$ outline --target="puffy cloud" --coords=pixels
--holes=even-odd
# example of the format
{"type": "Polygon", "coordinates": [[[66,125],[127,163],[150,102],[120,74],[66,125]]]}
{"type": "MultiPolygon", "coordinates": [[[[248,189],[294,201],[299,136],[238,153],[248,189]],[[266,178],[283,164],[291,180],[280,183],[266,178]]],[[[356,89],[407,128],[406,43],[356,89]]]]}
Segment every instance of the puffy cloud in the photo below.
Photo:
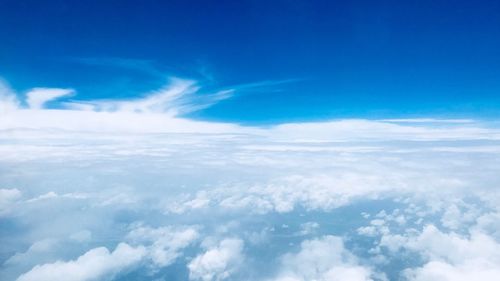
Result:
{"type": "Polygon", "coordinates": [[[18,280],[47,280],[65,272],[73,272],[67,280],[111,280],[111,277],[138,264],[146,265],[151,274],[174,263],[176,259],[182,255],[182,250],[195,242],[199,235],[196,227],[164,227],[154,228],[140,224],[134,224],[125,239],[128,243],[120,243],[111,254],[105,247],[96,248],[89,251],[75,260],[66,262],[59,261],[53,262],[63,248],[75,247],[75,243],[87,243],[92,241],[92,232],[85,230],[73,233],[65,240],[47,239],[35,242],[23,253],[17,253],[8,259],[5,265],[12,269],[8,274],[13,275],[12,271],[32,269],[28,272],[20,276],[18,280]]]}
{"type": "Polygon", "coordinates": [[[181,254],[181,250],[187,247],[197,240],[199,236],[198,230],[194,227],[176,227],[178,228],[167,227],[153,228],[141,225],[133,229],[127,236],[127,238],[135,243],[148,244],[148,254],[155,266],[164,267],[169,265],[175,261],[181,254]]]}
{"type": "Polygon", "coordinates": [[[319,223],[315,222],[305,222],[307,223],[302,223],[300,226],[301,230],[297,233],[300,235],[309,235],[315,233],[320,226],[319,223]]]}
{"type": "Polygon", "coordinates": [[[27,93],[27,99],[26,101],[30,109],[42,109],[45,103],[49,102],[49,101],[73,94],[75,90],[69,89],[47,88],[34,88],[27,93]]]}
{"type": "Polygon", "coordinates": [[[485,280],[489,281],[497,280],[500,273],[500,244],[488,235],[480,232],[472,232],[469,237],[464,237],[453,233],[445,234],[433,226],[427,226],[419,236],[414,239],[410,239],[405,247],[420,252],[429,261],[419,268],[407,270],[406,275],[409,280],[421,281],[434,280],[456,281],[465,280],[485,280]]]}
{"type": "Polygon", "coordinates": [[[493,237],[498,241],[500,241],[500,212],[489,212],[485,214],[484,214],[477,218],[477,224],[474,226],[474,230],[489,234],[493,237]]]}
{"type": "Polygon", "coordinates": [[[485,264],[481,261],[477,262],[473,261],[469,261],[466,263],[458,265],[454,265],[440,261],[430,261],[420,268],[406,271],[405,273],[407,280],[418,281],[431,281],[435,280],[452,281],[465,281],[476,280],[493,281],[498,280],[498,276],[500,276],[500,268],[485,264]]]}
{"type": "Polygon", "coordinates": [[[243,261],[243,241],[239,239],[223,239],[217,246],[210,248],[205,252],[197,256],[188,264],[189,272],[189,278],[193,280],[201,280],[205,281],[216,280],[221,280],[228,279],[237,269],[243,261]]]}
{"type": "MultiPolygon", "coordinates": [[[[351,165],[351,159],[343,163],[339,158],[336,169],[332,168],[325,172],[307,174],[298,167],[289,168],[297,175],[290,175],[283,177],[276,177],[266,182],[248,183],[219,187],[197,193],[193,196],[183,196],[183,198],[175,198],[166,208],[168,212],[182,213],[187,211],[213,207],[236,211],[243,210],[262,214],[270,212],[288,213],[300,207],[310,210],[321,210],[326,211],[348,205],[357,200],[379,199],[386,197],[406,196],[414,194],[423,194],[426,190],[430,190],[435,186],[439,186],[442,193],[449,192],[460,192],[463,184],[455,178],[449,182],[442,178],[430,183],[426,178],[415,177],[415,174],[399,167],[394,166],[390,169],[376,165],[351,165]]],[[[405,217],[401,215],[390,219],[405,224],[405,217]]],[[[305,164],[304,159],[297,159],[297,164],[305,164]]],[[[328,164],[319,160],[319,164],[329,165],[328,164]]],[[[434,195],[439,196],[438,191],[434,195]]]]}
{"type": "Polygon", "coordinates": [[[461,236],[452,232],[447,234],[440,231],[434,226],[430,225],[425,227],[423,231],[415,240],[411,240],[407,247],[423,252],[423,254],[431,259],[443,259],[452,263],[461,263],[468,260],[472,260],[478,258],[484,258],[495,264],[500,264],[500,244],[489,236],[480,232],[472,232],[469,238],[461,236]]]}
{"type": "Polygon", "coordinates": [[[500,276],[500,268],[492,266],[489,264],[484,264],[483,261],[469,261],[463,264],[455,265],[440,261],[433,261],[426,263],[423,267],[416,269],[406,271],[406,279],[413,281],[432,281],[436,280],[449,281],[465,281],[476,280],[493,281],[498,280],[498,276],[500,276]]]}
{"type": "Polygon", "coordinates": [[[18,277],[17,281],[34,281],[53,280],[61,278],[65,280],[72,281],[99,280],[105,277],[109,279],[120,272],[138,264],[144,256],[146,251],[143,247],[134,248],[124,243],[120,243],[113,252],[110,252],[104,247],[95,248],[87,252],[75,260],[64,262],[60,261],[53,263],[34,266],[36,267],[18,277]]]}
{"type": "Polygon", "coordinates": [[[302,241],[299,253],[291,253],[287,254],[282,257],[282,263],[278,277],[272,280],[279,281],[298,281],[307,280],[342,281],[346,280],[357,281],[365,281],[372,280],[371,275],[372,273],[370,269],[359,265],[357,259],[349,251],[345,249],[342,239],[335,236],[324,236],[320,238],[302,241]]]}
{"type": "Polygon", "coordinates": [[[500,271],[500,244],[491,236],[473,228],[469,235],[460,235],[454,232],[446,233],[441,231],[433,225],[426,225],[420,233],[415,230],[407,232],[403,234],[383,234],[379,245],[386,248],[391,252],[397,256],[401,248],[418,254],[425,261],[421,267],[409,268],[404,271],[405,279],[413,281],[442,280],[448,281],[473,280],[477,278],[481,280],[496,280],[500,271]]]}

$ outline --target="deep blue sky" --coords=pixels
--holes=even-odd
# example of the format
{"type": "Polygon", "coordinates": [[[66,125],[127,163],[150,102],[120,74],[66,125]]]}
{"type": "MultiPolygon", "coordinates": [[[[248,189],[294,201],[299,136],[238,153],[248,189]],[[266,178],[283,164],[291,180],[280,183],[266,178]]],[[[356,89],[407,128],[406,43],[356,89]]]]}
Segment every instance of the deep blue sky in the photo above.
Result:
{"type": "Polygon", "coordinates": [[[172,75],[198,79],[208,89],[255,82],[296,79],[292,82],[241,92],[231,99],[196,114],[197,118],[244,122],[274,122],[354,117],[369,118],[439,116],[454,117],[496,117],[500,115],[500,1],[237,1],[46,1],[0,0],[0,75],[20,92],[32,87],[70,87],[77,90],[79,99],[110,98],[134,96],[165,84],[165,77],[172,75]]]}

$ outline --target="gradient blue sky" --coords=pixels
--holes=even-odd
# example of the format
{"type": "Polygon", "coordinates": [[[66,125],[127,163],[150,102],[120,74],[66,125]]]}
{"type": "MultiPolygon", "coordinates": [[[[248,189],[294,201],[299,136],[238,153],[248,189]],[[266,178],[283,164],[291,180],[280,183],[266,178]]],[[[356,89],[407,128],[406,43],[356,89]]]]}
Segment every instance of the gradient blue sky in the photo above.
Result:
{"type": "Polygon", "coordinates": [[[130,98],[160,87],[171,76],[195,79],[206,89],[217,89],[252,83],[271,82],[262,87],[243,88],[231,98],[204,110],[190,114],[193,118],[246,123],[268,123],[339,118],[462,117],[485,118],[498,117],[500,112],[500,2],[496,1],[216,1],[112,1],[43,1],[1,0],[0,5],[0,75],[20,94],[34,87],[74,88],[79,100],[110,98],[130,98]]]}
{"type": "Polygon", "coordinates": [[[500,272],[500,58],[500,1],[215,1],[42,1],[0,0],[0,280],[5,281],[71,281],[226,281],[253,280],[260,281],[499,281],[500,272]]]}

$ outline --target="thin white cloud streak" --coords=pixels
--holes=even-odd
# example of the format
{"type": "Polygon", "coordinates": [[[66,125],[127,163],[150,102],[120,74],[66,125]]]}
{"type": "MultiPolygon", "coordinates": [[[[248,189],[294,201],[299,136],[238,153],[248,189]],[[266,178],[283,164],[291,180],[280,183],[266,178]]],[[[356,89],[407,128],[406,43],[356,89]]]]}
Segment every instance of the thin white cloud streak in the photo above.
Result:
{"type": "MultiPolygon", "coordinates": [[[[123,112],[146,113],[160,113],[172,117],[203,109],[212,105],[220,101],[231,97],[234,93],[234,89],[228,89],[212,92],[214,93],[200,93],[200,86],[197,85],[196,81],[176,78],[170,78],[168,84],[160,89],[146,94],[141,98],[120,99],[112,100],[97,100],[77,101],[77,100],[61,102],[61,104],[70,110],[82,110],[98,112],[123,112]]],[[[68,96],[73,94],[75,90],[69,89],[47,88],[34,88],[26,94],[26,103],[29,109],[42,109],[44,104],[52,100],[68,96]]],[[[13,91],[9,89],[5,82],[0,85],[0,104],[2,108],[15,109],[22,109],[19,101],[13,91]]]]}
{"type": "MultiPolygon", "coordinates": [[[[279,125],[267,128],[251,127],[228,123],[197,121],[161,113],[137,113],[132,111],[102,112],[79,110],[31,110],[21,109],[3,113],[0,119],[0,130],[30,129],[35,130],[62,130],[74,132],[123,133],[203,133],[252,134],[282,142],[317,142],[367,140],[408,140],[421,141],[444,140],[500,140],[500,131],[496,128],[489,128],[479,123],[472,125],[440,127],[435,127],[430,124],[417,126],[394,124],[377,121],[365,120],[341,120],[326,122],[296,123],[279,125]]],[[[253,149],[272,150],[278,149],[285,150],[305,150],[309,148],[294,146],[263,146],[259,147],[254,145],[253,149]]],[[[321,148],[308,147],[312,150],[321,148]]],[[[125,108],[134,108],[135,106],[125,108]]]]}
{"type": "Polygon", "coordinates": [[[380,119],[379,121],[383,122],[400,123],[445,123],[458,124],[471,123],[475,122],[474,120],[470,119],[446,119],[426,118],[403,118],[401,119],[380,119]]]}
{"type": "Polygon", "coordinates": [[[279,140],[312,141],[353,140],[426,140],[453,140],[476,139],[500,139],[500,129],[483,127],[481,124],[460,126],[436,127],[431,124],[424,124],[417,126],[396,124],[384,122],[359,119],[349,119],[325,122],[294,123],[277,125],[269,131],[279,140]]]}
{"type": "Polygon", "coordinates": [[[42,109],[44,105],[48,102],[59,98],[68,96],[74,93],[74,90],[70,89],[46,88],[35,88],[31,90],[26,94],[27,97],[26,101],[30,109],[42,109]]]}
{"type": "Polygon", "coordinates": [[[179,106],[182,106],[182,99],[186,99],[186,96],[191,95],[199,90],[194,81],[175,79],[171,79],[171,83],[165,87],[161,89],[148,94],[144,98],[121,100],[111,100],[76,102],[70,102],[66,103],[67,106],[72,107],[85,105],[92,109],[92,111],[117,112],[153,113],[162,113],[171,116],[175,116],[180,113],[179,106]]]}

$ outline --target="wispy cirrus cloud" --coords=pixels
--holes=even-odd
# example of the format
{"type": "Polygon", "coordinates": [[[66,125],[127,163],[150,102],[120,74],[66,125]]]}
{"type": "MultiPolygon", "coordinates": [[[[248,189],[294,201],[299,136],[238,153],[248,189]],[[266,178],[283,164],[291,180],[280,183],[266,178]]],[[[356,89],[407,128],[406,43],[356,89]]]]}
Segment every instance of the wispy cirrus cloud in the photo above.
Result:
{"type": "Polygon", "coordinates": [[[258,89],[264,87],[273,87],[291,81],[268,81],[225,87],[220,89],[206,90],[198,81],[171,77],[166,85],[157,90],[146,93],[139,97],[116,99],[88,100],[67,99],[77,95],[73,89],[47,88],[34,88],[26,93],[26,100],[22,101],[10,88],[4,86],[0,94],[1,108],[4,114],[0,120],[0,129],[29,128],[48,128],[69,130],[135,132],[194,132],[209,131],[218,132],[225,131],[242,132],[237,125],[220,123],[195,121],[182,117],[186,114],[204,109],[229,98],[246,89],[258,89]],[[46,107],[47,103],[56,100],[58,105],[56,109],[46,107]],[[27,103],[27,107],[22,105],[27,103]]]}
{"type": "Polygon", "coordinates": [[[146,113],[161,113],[172,117],[181,115],[206,108],[220,101],[231,97],[234,90],[231,89],[218,91],[206,94],[200,94],[200,88],[195,81],[175,78],[171,78],[169,84],[160,89],[149,93],[141,98],[118,100],[99,100],[80,102],[66,102],[64,105],[72,109],[83,109],[100,112],[123,112],[146,113]]]}
{"type": "Polygon", "coordinates": [[[74,89],[69,89],[47,88],[35,88],[31,90],[25,95],[27,96],[26,103],[30,109],[42,109],[46,103],[52,100],[59,99],[57,98],[67,97],[74,93],[74,89]]]}

